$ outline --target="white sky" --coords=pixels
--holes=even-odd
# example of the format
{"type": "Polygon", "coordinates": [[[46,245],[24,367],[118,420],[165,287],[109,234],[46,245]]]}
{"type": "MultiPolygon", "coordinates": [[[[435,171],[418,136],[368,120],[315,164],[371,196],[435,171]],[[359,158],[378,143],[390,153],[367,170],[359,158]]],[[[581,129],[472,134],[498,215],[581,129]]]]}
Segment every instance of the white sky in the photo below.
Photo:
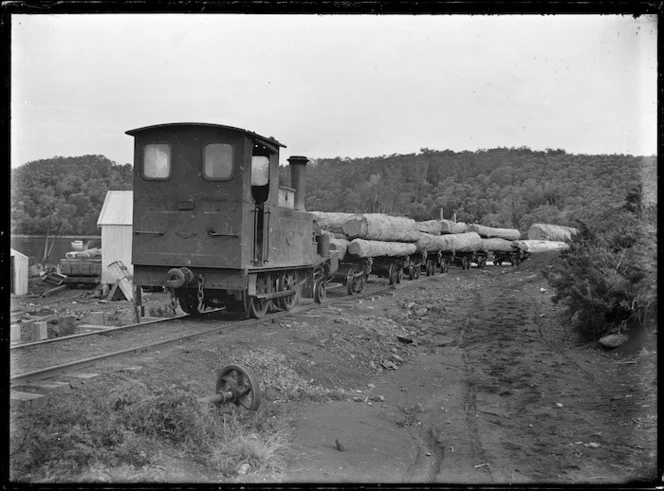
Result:
{"type": "Polygon", "coordinates": [[[418,152],[421,147],[459,151],[498,147],[562,148],[571,153],[622,153],[649,156],[657,152],[656,17],[604,16],[482,16],[212,15],[158,14],[140,15],[95,14],[89,15],[12,15],[11,143],[12,166],[49,157],[101,154],[120,164],[133,162],[133,138],[124,134],[127,130],[154,124],[189,121],[231,125],[274,137],[289,147],[281,151],[282,165],[289,155],[305,155],[311,158],[372,156],[418,152]]]}

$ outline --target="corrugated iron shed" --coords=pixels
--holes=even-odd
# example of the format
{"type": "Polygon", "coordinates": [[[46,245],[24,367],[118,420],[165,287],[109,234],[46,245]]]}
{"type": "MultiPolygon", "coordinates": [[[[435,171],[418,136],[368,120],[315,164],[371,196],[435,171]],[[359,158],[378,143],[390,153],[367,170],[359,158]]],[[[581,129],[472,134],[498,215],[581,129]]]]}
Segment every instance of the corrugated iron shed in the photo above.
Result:
{"type": "Polygon", "coordinates": [[[101,228],[102,244],[102,271],[101,284],[114,284],[116,280],[108,266],[116,261],[121,261],[131,274],[133,274],[132,253],[133,191],[108,191],[103,204],[97,224],[101,228]]]}
{"type": "Polygon", "coordinates": [[[97,223],[98,228],[105,225],[132,225],[133,203],[133,191],[119,191],[108,191],[105,198],[97,223]]]}

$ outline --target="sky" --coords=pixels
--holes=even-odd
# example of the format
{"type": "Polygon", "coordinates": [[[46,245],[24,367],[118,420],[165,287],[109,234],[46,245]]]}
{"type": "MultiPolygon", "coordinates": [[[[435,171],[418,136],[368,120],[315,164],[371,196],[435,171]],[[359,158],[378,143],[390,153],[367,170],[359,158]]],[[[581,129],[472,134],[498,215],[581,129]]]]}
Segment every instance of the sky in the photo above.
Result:
{"type": "Polygon", "coordinates": [[[11,167],[49,157],[100,154],[119,164],[133,162],[133,139],[124,132],[140,127],[171,122],[202,122],[234,126],[275,138],[288,147],[281,150],[281,164],[292,154],[313,158],[358,157],[417,153],[423,148],[457,151],[527,146],[534,150],[565,148],[568,153],[654,155],[657,151],[657,16],[579,15],[448,16],[422,15],[308,15],[144,14],[30,15],[16,14],[11,17],[11,167]]]}

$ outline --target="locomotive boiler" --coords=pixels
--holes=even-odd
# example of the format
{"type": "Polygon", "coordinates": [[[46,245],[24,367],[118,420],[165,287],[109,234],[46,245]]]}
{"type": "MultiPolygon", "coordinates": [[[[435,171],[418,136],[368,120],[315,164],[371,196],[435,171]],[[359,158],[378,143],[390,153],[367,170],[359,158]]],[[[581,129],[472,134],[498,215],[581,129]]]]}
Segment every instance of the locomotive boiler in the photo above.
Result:
{"type": "Polygon", "coordinates": [[[135,283],[140,286],[167,287],[185,312],[193,315],[201,313],[208,307],[243,311],[250,316],[260,318],[270,310],[287,310],[298,304],[300,296],[312,297],[319,303],[325,296],[326,284],[339,266],[335,251],[331,251],[326,237],[315,230],[312,216],[304,207],[306,157],[293,156],[288,159],[291,179],[290,187],[279,184],[279,149],[286,147],[273,138],[235,127],[203,123],[170,123],[129,130],[127,134],[134,137],[133,232],[132,255],[135,283]]]}

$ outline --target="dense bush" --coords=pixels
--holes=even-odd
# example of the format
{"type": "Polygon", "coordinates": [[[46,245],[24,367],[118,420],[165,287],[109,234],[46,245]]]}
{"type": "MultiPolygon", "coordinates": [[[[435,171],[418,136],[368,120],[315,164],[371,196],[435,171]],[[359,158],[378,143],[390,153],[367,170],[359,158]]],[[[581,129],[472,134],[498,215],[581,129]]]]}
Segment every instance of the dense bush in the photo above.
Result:
{"type": "Polygon", "coordinates": [[[556,292],[552,301],[565,305],[570,321],[584,339],[593,340],[609,333],[626,331],[637,322],[644,324],[654,321],[657,314],[656,303],[656,233],[654,225],[646,215],[640,199],[640,188],[630,191],[622,206],[605,209],[590,222],[578,222],[580,233],[575,236],[568,250],[561,253],[561,261],[553,270],[546,273],[548,280],[556,292]]]}

